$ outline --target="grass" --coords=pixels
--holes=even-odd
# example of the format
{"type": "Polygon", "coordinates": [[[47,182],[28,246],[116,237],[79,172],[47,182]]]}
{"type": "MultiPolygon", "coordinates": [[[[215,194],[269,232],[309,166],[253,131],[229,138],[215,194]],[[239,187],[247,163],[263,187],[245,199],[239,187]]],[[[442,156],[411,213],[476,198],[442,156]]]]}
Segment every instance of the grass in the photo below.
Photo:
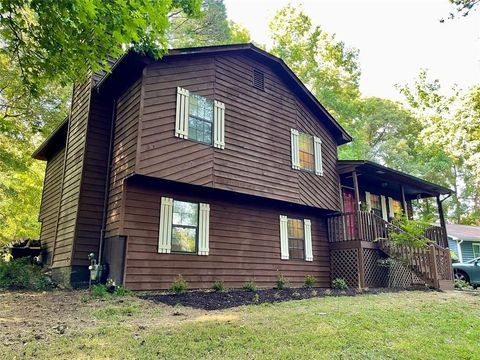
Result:
{"type": "Polygon", "coordinates": [[[480,344],[480,298],[471,294],[455,292],[442,293],[404,292],[393,294],[367,295],[355,297],[331,297],[287,302],[272,305],[268,304],[248,306],[222,311],[209,312],[183,308],[173,316],[176,309],[136,299],[127,300],[123,303],[105,303],[91,311],[90,315],[99,321],[96,325],[68,336],[58,336],[47,340],[28,343],[24,349],[24,356],[28,358],[69,359],[117,359],[291,359],[452,359],[467,359],[480,358],[478,351],[480,344]]]}

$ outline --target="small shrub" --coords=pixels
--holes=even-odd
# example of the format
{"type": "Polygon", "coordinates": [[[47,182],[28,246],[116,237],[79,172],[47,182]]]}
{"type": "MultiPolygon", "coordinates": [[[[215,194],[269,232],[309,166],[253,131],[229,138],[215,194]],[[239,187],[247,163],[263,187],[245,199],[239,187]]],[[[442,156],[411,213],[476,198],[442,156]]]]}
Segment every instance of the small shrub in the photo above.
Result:
{"type": "Polygon", "coordinates": [[[243,289],[247,291],[255,292],[257,291],[257,287],[255,281],[251,280],[249,281],[248,281],[243,285],[243,289]]]}
{"type": "Polygon", "coordinates": [[[92,297],[101,299],[114,296],[122,297],[129,296],[135,296],[133,292],[127,289],[122,286],[117,285],[111,280],[107,280],[107,284],[96,284],[91,286],[90,291],[92,297]]]}
{"type": "Polygon", "coordinates": [[[258,303],[260,301],[260,297],[258,293],[256,293],[253,298],[253,302],[256,303],[258,303]]]}
{"type": "Polygon", "coordinates": [[[314,297],[316,297],[318,294],[317,290],[312,290],[311,295],[314,297]]]}
{"type": "Polygon", "coordinates": [[[276,284],[277,289],[281,290],[288,287],[289,282],[283,274],[279,274],[277,277],[276,284]]]}
{"type": "Polygon", "coordinates": [[[298,292],[296,291],[292,293],[292,296],[295,297],[299,297],[302,295],[298,292]]]}
{"type": "Polygon", "coordinates": [[[170,288],[171,290],[177,294],[180,294],[186,291],[188,287],[188,284],[181,274],[179,274],[172,284],[170,288]]]}
{"type": "Polygon", "coordinates": [[[225,286],[223,281],[215,281],[212,286],[212,288],[213,290],[221,292],[221,291],[225,291],[225,286]]]}
{"type": "Polygon", "coordinates": [[[274,295],[274,299],[278,300],[279,298],[280,300],[281,296],[277,291],[274,295]]]}
{"type": "Polygon", "coordinates": [[[127,289],[122,286],[116,286],[113,294],[116,296],[122,297],[127,296],[135,296],[135,295],[131,290],[127,289]]]}
{"type": "Polygon", "coordinates": [[[337,278],[332,281],[332,287],[335,289],[342,290],[346,290],[348,289],[348,285],[344,279],[342,278],[337,278]]]}
{"type": "Polygon", "coordinates": [[[304,286],[307,288],[312,288],[315,284],[317,280],[313,275],[306,275],[304,281],[304,286]]]}
{"type": "Polygon", "coordinates": [[[0,258],[0,289],[16,289],[39,290],[43,291],[51,289],[55,287],[55,285],[49,277],[44,274],[40,266],[32,264],[30,258],[26,257],[10,261],[5,261],[0,258]]]}
{"type": "Polygon", "coordinates": [[[402,245],[409,246],[415,248],[423,248],[428,244],[428,240],[424,236],[424,229],[430,226],[428,223],[411,219],[410,219],[402,213],[399,217],[395,218],[392,223],[402,230],[400,231],[390,231],[390,240],[398,245],[402,245]]]}
{"type": "Polygon", "coordinates": [[[457,279],[454,280],[454,285],[455,289],[462,290],[467,290],[472,289],[472,286],[467,282],[463,280],[457,279]]]}
{"type": "Polygon", "coordinates": [[[90,289],[91,295],[92,297],[97,298],[105,298],[110,295],[105,284],[94,284],[96,285],[92,285],[90,289]]]}
{"type": "Polygon", "coordinates": [[[327,296],[331,296],[332,294],[332,290],[328,289],[327,288],[324,292],[324,295],[327,296]]]}

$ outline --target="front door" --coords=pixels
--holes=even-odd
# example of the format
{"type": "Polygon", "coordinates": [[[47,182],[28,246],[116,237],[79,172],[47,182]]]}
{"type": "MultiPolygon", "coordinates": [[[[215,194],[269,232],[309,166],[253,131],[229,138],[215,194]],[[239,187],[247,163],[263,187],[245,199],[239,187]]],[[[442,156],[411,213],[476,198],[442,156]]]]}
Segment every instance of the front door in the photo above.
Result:
{"type": "Polygon", "coordinates": [[[345,223],[346,239],[355,239],[356,235],[356,222],[355,220],[356,216],[355,211],[356,213],[356,203],[354,193],[352,190],[347,189],[343,189],[343,199],[344,213],[351,215],[346,215],[345,219],[345,223]]]}

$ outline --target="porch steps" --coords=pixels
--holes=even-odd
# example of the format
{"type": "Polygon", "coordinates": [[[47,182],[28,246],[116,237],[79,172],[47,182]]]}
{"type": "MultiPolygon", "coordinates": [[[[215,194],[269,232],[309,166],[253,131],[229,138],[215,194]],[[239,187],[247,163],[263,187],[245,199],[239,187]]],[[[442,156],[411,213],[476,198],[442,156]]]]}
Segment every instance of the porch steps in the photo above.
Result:
{"type": "Polygon", "coordinates": [[[425,230],[424,235],[419,238],[425,240],[428,245],[419,248],[400,244],[391,240],[391,235],[395,233],[406,233],[403,229],[369,211],[354,211],[354,212],[335,214],[330,215],[328,219],[328,226],[330,249],[342,255],[338,255],[340,273],[351,280],[352,285],[358,277],[358,287],[365,286],[365,277],[368,272],[369,280],[372,276],[371,264],[369,269],[365,268],[364,257],[364,251],[373,248],[377,249],[398,262],[425,284],[430,287],[441,290],[447,290],[453,288],[453,270],[451,264],[450,250],[446,247],[445,234],[429,228],[425,230]],[[352,268],[358,269],[357,275],[352,271],[347,271],[352,268]]]}
{"type": "Polygon", "coordinates": [[[382,236],[377,239],[378,248],[390,257],[402,262],[405,266],[430,287],[439,290],[450,290],[454,288],[453,279],[453,271],[451,265],[450,250],[433,243],[421,248],[416,248],[405,245],[394,244],[390,239],[391,232],[405,232],[404,230],[374,215],[377,230],[381,228],[382,236]]]}

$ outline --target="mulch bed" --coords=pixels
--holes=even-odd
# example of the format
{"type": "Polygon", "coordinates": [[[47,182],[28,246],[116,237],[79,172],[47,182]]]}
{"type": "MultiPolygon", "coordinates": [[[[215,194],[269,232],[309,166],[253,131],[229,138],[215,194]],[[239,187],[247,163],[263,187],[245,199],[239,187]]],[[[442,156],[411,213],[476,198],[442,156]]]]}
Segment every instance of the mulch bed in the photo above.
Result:
{"type": "Polygon", "coordinates": [[[283,290],[273,289],[262,289],[255,292],[240,290],[230,290],[222,292],[208,291],[191,291],[180,294],[167,293],[157,294],[149,293],[140,295],[141,298],[152,301],[156,303],[162,303],[173,306],[177,305],[181,305],[199,309],[210,310],[220,310],[245,305],[282,302],[285,301],[307,299],[316,297],[337,296],[354,296],[362,294],[373,294],[397,292],[407,290],[402,288],[373,288],[360,292],[350,289],[345,291],[332,289],[326,289],[316,288],[312,289],[302,288],[288,288],[283,290]]]}

